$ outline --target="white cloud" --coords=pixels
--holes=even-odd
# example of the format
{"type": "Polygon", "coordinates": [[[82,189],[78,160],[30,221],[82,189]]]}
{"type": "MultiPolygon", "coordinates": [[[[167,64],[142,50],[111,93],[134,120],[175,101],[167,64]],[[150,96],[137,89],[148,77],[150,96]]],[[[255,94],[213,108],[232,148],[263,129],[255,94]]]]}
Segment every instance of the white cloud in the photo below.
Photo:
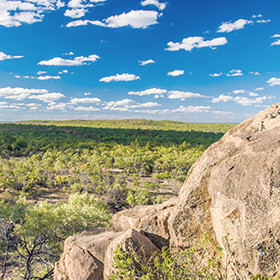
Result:
{"type": "Polygon", "coordinates": [[[220,33],[222,33],[227,32],[227,33],[231,32],[235,30],[243,29],[247,23],[248,24],[252,23],[253,22],[248,20],[242,19],[240,19],[234,22],[235,23],[227,22],[223,23],[219,28],[217,32],[220,33]]]}
{"type": "Polygon", "coordinates": [[[98,81],[102,82],[106,82],[106,83],[114,81],[130,81],[139,80],[140,78],[140,77],[133,74],[123,73],[125,74],[117,74],[113,76],[105,77],[102,78],[98,81]]]}
{"type": "Polygon", "coordinates": [[[268,96],[258,97],[257,98],[258,94],[251,92],[249,94],[250,97],[257,97],[255,98],[251,98],[239,96],[234,97],[230,96],[224,95],[223,94],[216,98],[214,98],[212,99],[212,103],[225,102],[234,101],[234,102],[243,106],[249,106],[263,103],[263,101],[273,99],[271,98],[275,98],[272,96],[268,96]]]}
{"type": "Polygon", "coordinates": [[[140,65],[143,66],[147,65],[148,64],[155,63],[155,61],[151,59],[144,61],[139,61],[140,65]]]}
{"type": "Polygon", "coordinates": [[[258,87],[254,90],[259,91],[265,90],[264,89],[264,87],[258,87]]]}
{"type": "Polygon", "coordinates": [[[165,114],[169,112],[171,111],[169,109],[165,109],[159,110],[157,109],[153,110],[150,109],[146,110],[135,110],[133,111],[137,113],[148,114],[165,114]]]}
{"type": "Polygon", "coordinates": [[[89,92],[84,93],[85,96],[88,96],[92,94],[89,92]]]}
{"type": "Polygon", "coordinates": [[[184,74],[184,70],[173,70],[175,71],[168,72],[168,74],[166,75],[171,76],[179,76],[184,74]]]}
{"type": "Polygon", "coordinates": [[[81,106],[76,107],[74,110],[77,111],[98,111],[101,109],[97,108],[96,108],[92,106],[87,107],[81,106]]]}
{"type": "Polygon", "coordinates": [[[121,15],[112,16],[108,18],[101,21],[80,20],[71,22],[66,25],[66,27],[74,27],[86,25],[90,24],[100,26],[106,27],[113,28],[125,27],[140,28],[144,29],[151,25],[158,24],[157,20],[159,16],[160,16],[158,12],[154,11],[135,10],[129,11],[131,12],[121,14],[121,15]]]}
{"type": "Polygon", "coordinates": [[[279,38],[280,36],[280,34],[274,34],[274,35],[270,37],[272,38],[279,38]]]}
{"type": "Polygon", "coordinates": [[[280,39],[277,40],[271,43],[271,46],[278,45],[280,45],[280,39]]]}
{"type": "Polygon", "coordinates": [[[167,93],[167,90],[158,88],[150,88],[152,89],[148,89],[143,91],[136,91],[138,92],[131,91],[127,93],[130,95],[136,95],[140,96],[151,95],[158,95],[163,96],[163,94],[167,93]]]}
{"type": "Polygon", "coordinates": [[[157,0],[143,0],[141,3],[142,6],[153,5],[155,5],[159,10],[163,10],[165,9],[167,4],[165,3],[161,3],[157,0]]]}
{"type": "Polygon", "coordinates": [[[54,11],[58,9],[64,5],[61,1],[49,0],[30,0],[26,1],[12,0],[1,0],[0,5],[0,25],[7,27],[17,27],[23,24],[31,24],[42,21],[45,13],[50,11],[54,11]]]}
{"type": "Polygon", "coordinates": [[[65,11],[64,15],[68,17],[75,18],[80,18],[84,16],[86,14],[87,10],[82,8],[76,8],[74,9],[69,9],[65,11]]]}
{"type": "Polygon", "coordinates": [[[162,105],[156,102],[138,103],[131,99],[126,99],[118,101],[113,101],[107,102],[105,107],[102,108],[104,109],[116,111],[132,111],[136,112],[136,111],[132,109],[143,108],[148,108],[161,106],[162,105]]]}
{"type": "Polygon", "coordinates": [[[210,40],[206,40],[205,42],[203,37],[187,37],[189,38],[184,38],[182,41],[182,43],[176,43],[172,42],[172,41],[167,44],[168,45],[168,49],[167,47],[166,50],[173,51],[177,51],[181,49],[183,49],[187,51],[190,51],[195,48],[202,48],[206,47],[215,48],[218,46],[224,45],[228,43],[227,39],[225,37],[221,37],[210,40]]]}
{"type": "Polygon", "coordinates": [[[235,96],[234,101],[237,103],[243,106],[250,106],[255,104],[259,104],[263,103],[264,100],[268,100],[274,98],[273,96],[268,96],[258,97],[254,99],[245,97],[238,97],[240,96],[236,97],[235,96]]]}
{"type": "Polygon", "coordinates": [[[53,92],[55,93],[47,93],[40,95],[31,95],[27,98],[30,99],[34,99],[39,100],[43,102],[49,103],[60,99],[66,96],[62,95],[64,94],[57,92],[59,93],[53,92]]]}
{"type": "Polygon", "coordinates": [[[38,63],[39,65],[56,66],[79,66],[86,65],[89,63],[94,62],[101,57],[97,56],[98,55],[89,55],[88,57],[80,56],[81,57],[76,57],[73,59],[65,59],[58,57],[56,57],[52,59],[46,61],[42,61],[38,63]]]}
{"type": "Polygon", "coordinates": [[[168,96],[169,99],[181,99],[182,101],[188,98],[193,98],[206,97],[198,93],[186,92],[174,90],[175,91],[169,91],[168,96]]]}
{"type": "Polygon", "coordinates": [[[258,94],[253,92],[249,92],[249,96],[254,97],[256,97],[260,95],[258,94]]]}
{"type": "MultiPolygon", "coordinates": [[[[0,52],[0,61],[6,60],[13,59],[23,58],[23,56],[14,56],[8,55],[3,52],[0,52]]],[[[1,14],[0,17],[1,19],[1,14]]]]}
{"type": "Polygon", "coordinates": [[[39,71],[38,70],[37,75],[42,75],[48,73],[45,71],[39,71]]]}
{"type": "Polygon", "coordinates": [[[114,110],[123,111],[127,111],[128,109],[123,107],[130,105],[131,105],[136,102],[135,101],[131,99],[122,99],[124,100],[117,101],[113,101],[107,102],[105,107],[102,108],[105,109],[114,110]]]}
{"type": "Polygon", "coordinates": [[[49,111],[53,110],[57,110],[66,111],[67,104],[66,103],[62,103],[54,104],[56,103],[52,104],[54,103],[50,104],[49,104],[46,109],[49,111]]]}
{"type": "Polygon", "coordinates": [[[253,71],[249,72],[249,74],[254,75],[258,76],[256,75],[262,75],[258,72],[254,72],[253,71]]]}
{"type": "Polygon", "coordinates": [[[280,85],[280,78],[273,77],[271,78],[266,82],[269,84],[269,86],[273,86],[280,85]]]}
{"type": "Polygon", "coordinates": [[[71,105],[72,104],[85,103],[98,103],[102,101],[98,98],[74,98],[70,100],[71,105]]]}
{"type": "Polygon", "coordinates": [[[133,105],[127,105],[126,108],[147,108],[160,106],[162,105],[156,102],[148,102],[146,103],[140,103],[133,105]]]}
{"type": "Polygon", "coordinates": [[[259,15],[253,15],[252,18],[261,18],[262,16],[262,14],[257,14],[259,15]]]}
{"type": "Polygon", "coordinates": [[[213,103],[224,102],[228,102],[233,100],[233,97],[231,96],[221,94],[219,97],[215,98],[213,98],[211,102],[213,103]]]}
{"type": "Polygon", "coordinates": [[[210,75],[208,76],[214,77],[218,77],[222,75],[224,73],[221,72],[219,73],[208,74],[210,75]]]}
{"type": "Polygon", "coordinates": [[[172,110],[172,112],[190,113],[201,113],[210,112],[211,108],[210,106],[191,106],[183,107],[185,106],[181,106],[177,109],[172,110]]]}
{"type": "Polygon", "coordinates": [[[48,90],[44,89],[32,89],[16,87],[16,88],[7,87],[5,88],[0,88],[0,97],[2,97],[6,99],[11,99],[21,101],[19,100],[30,99],[36,99],[45,102],[50,102],[65,97],[62,93],[50,93],[48,90]]]}
{"type": "Polygon", "coordinates": [[[63,70],[58,73],[59,75],[68,73],[68,70],[63,70]]]}
{"type": "Polygon", "coordinates": [[[58,80],[56,79],[61,79],[61,77],[59,76],[40,76],[36,78],[39,80],[46,80],[53,79],[58,80]]]}
{"type": "Polygon", "coordinates": [[[236,94],[243,94],[247,92],[245,89],[241,89],[239,90],[233,90],[233,93],[236,94]]]}
{"type": "Polygon", "coordinates": [[[269,19],[265,20],[257,20],[257,23],[268,23],[272,21],[269,19]]]}
{"type": "Polygon", "coordinates": [[[227,75],[228,77],[237,76],[243,76],[242,70],[237,70],[234,69],[230,70],[230,71],[227,75]]]}

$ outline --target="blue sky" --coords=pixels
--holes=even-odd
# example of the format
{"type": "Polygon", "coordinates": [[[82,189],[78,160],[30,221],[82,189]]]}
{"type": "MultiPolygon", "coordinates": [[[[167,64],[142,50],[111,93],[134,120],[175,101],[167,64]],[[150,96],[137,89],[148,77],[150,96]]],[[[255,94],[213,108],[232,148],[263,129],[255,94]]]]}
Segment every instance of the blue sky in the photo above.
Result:
{"type": "Polygon", "coordinates": [[[140,118],[160,120],[164,119],[191,122],[239,122],[255,114],[269,105],[279,102],[280,76],[280,2],[276,0],[261,1],[189,0],[75,0],[68,1],[58,0],[0,0],[0,121],[8,121],[42,119],[109,119],[140,118]]]}

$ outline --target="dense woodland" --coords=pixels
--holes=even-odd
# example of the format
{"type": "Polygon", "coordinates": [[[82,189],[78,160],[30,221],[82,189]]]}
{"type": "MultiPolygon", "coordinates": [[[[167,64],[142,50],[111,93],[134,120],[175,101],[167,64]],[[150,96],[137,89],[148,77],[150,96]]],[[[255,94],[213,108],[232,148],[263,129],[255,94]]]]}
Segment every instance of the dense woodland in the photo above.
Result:
{"type": "Polygon", "coordinates": [[[54,264],[61,253],[64,240],[70,235],[107,225],[113,213],[139,204],[144,205],[159,203],[177,194],[179,187],[185,179],[191,166],[211,144],[221,138],[224,133],[235,125],[231,124],[195,124],[165,121],[132,120],[112,121],[105,120],[91,121],[78,120],[74,121],[36,121],[0,124],[0,262],[1,266],[0,278],[7,279],[51,279],[54,264]]]}

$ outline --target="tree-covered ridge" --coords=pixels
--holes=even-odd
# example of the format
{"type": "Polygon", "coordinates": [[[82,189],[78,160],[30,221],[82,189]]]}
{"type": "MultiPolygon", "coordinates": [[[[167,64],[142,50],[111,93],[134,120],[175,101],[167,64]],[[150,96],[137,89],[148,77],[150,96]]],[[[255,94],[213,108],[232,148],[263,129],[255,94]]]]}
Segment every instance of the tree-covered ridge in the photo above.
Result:
{"type": "Polygon", "coordinates": [[[62,126],[51,125],[17,124],[12,124],[0,124],[0,153],[3,155],[7,154],[10,155],[20,156],[56,148],[62,150],[73,148],[77,149],[82,148],[89,149],[93,149],[101,144],[113,145],[114,144],[129,145],[134,142],[138,142],[140,146],[145,146],[148,142],[152,147],[165,146],[180,145],[184,143],[191,147],[200,146],[204,149],[220,138],[224,134],[215,130],[209,132],[190,130],[183,131],[177,130],[165,130],[159,129],[155,130],[138,128],[139,129],[107,128],[100,127],[100,128],[80,126],[63,126],[59,123],[62,126]]]}
{"type": "Polygon", "coordinates": [[[24,124],[49,125],[62,126],[92,127],[93,128],[119,128],[130,129],[153,130],[163,130],[186,131],[214,132],[220,132],[224,133],[236,125],[237,124],[231,123],[188,123],[176,121],[171,121],[165,120],[161,121],[157,121],[142,119],[126,119],[122,120],[76,120],[54,121],[23,121],[17,123],[24,124]]]}

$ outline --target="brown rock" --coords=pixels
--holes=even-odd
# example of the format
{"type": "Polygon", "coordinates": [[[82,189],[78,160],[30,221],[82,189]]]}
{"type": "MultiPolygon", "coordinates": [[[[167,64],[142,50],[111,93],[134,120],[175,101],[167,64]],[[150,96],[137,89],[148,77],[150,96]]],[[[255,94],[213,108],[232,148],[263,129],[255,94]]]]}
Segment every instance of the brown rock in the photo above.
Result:
{"type": "Polygon", "coordinates": [[[135,208],[122,211],[115,214],[112,219],[110,225],[113,230],[118,231],[125,231],[132,228],[140,230],[159,248],[163,246],[168,246],[170,237],[168,226],[168,221],[170,214],[172,210],[178,203],[178,199],[174,198],[162,204],[150,206],[136,206],[135,208]]]}
{"type": "Polygon", "coordinates": [[[104,261],[105,253],[106,249],[109,244],[119,233],[112,232],[106,231],[107,232],[102,231],[101,233],[95,231],[93,232],[84,232],[77,236],[70,237],[66,239],[64,246],[64,251],[61,257],[59,262],[56,263],[54,274],[54,280],[103,280],[104,261]]]}
{"type": "Polygon", "coordinates": [[[104,279],[109,279],[110,275],[114,272],[114,253],[116,249],[120,246],[124,252],[130,252],[134,251],[141,255],[141,259],[145,260],[149,260],[153,253],[159,249],[144,235],[141,232],[134,229],[128,229],[127,231],[113,240],[107,248],[105,257],[104,270],[104,279]]]}
{"type": "Polygon", "coordinates": [[[276,252],[280,252],[280,115],[280,104],[276,104],[231,130],[219,141],[211,146],[195,164],[191,169],[187,179],[180,191],[179,197],[180,203],[172,212],[169,222],[172,246],[188,246],[200,237],[204,231],[213,232],[221,245],[223,237],[229,233],[229,245],[235,256],[235,261],[241,267],[254,274],[261,273],[272,275],[279,270],[279,257],[276,252]]]}

